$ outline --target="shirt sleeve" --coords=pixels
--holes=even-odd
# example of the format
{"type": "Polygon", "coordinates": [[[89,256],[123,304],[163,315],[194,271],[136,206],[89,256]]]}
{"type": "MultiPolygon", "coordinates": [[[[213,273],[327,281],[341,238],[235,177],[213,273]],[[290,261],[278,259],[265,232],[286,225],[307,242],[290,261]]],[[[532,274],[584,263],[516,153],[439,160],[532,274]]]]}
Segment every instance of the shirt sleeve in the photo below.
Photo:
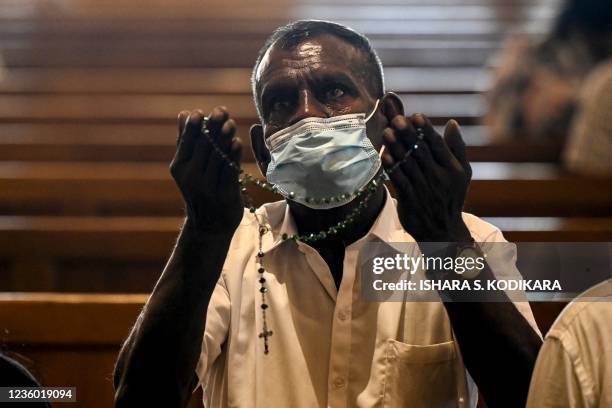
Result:
{"type": "Polygon", "coordinates": [[[587,386],[581,382],[578,375],[580,369],[565,348],[560,340],[556,338],[548,337],[539,353],[531,381],[527,406],[528,408],[537,407],[570,407],[579,408],[589,406],[585,402],[583,390],[587,386]]]}
{"type": "MultiPolygon", "coordinates": [[[[517,253],[516,246],[505,239],[502,232],[496,227],[470,214],[463,213],[463,218],[475,241],[481,245],[483,251],[488,252],[490,249],[496,251],[495,256],[488,258],[487,261],[492,272],[497,279],[521,279],[521,275],[516,266],[517,253]]],[[[527,301],[514,301],[513,303],[519,312],[526,320],[540,338],[542,338],[541,334],[530,306],[527,301]]],[[[467,381],[470,398],[470,408],[476,408],[478,400],[478,388],[466,367],[467,381]]]]}
{"type": "MultiPolygon", "coordinates": [[[[508,242],[499,229],[495,228],[491,233],[487,234],[486,238],[480,242],[486,247],[481,249],[490,255],[494,251],[493,256],[488,256],[487,261],[492,272],[497,279],[518,280],[523,278],[516,265],[517,255],[516,245],[508,242]]],[[[513,303],[516,308],[526,320],[539,337],[543,338],[526,296],[524,301],[514,300],[518,298],[516,291],[512,292],[513,303]]],[[[474,237],[478,243],[478,238],[474,237]]]]}
{"type": "Polygon", "coordinates": [[[210,374],[210,369],[218,358],[222,351],[222,347],[227,338],[229,328],[230,316],[230,298],[222,275],[216,285],[210,300],[207,311],[205,329],[200,358],[196,367],[196,373],[199,384],[205,391],[207,386],[210,374]]]}

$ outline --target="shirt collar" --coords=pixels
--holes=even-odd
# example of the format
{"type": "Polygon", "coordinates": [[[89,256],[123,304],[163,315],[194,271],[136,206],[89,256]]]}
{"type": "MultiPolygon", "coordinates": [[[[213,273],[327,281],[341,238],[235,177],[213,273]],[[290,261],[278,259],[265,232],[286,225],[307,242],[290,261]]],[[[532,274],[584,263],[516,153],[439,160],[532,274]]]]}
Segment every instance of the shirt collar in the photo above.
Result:
{"type": "MultiPolygon", "coordinates": [[[[258,209],[257,214],[271,232],[271,234],[265,234],[262,244],[262,252],[266,253],[281,245],[286,242],[292,242],[291,240],[282,240],[283,234],[291,236],[297,233],[297,228],[289,207],[285,201],[276,201],[278,202],[268,203],[263,205],[258,209]]],[[[392,197],[386,186],[384,186],[386,197],[384,206],[367,234],[349,246],[360,245],[370,240],[375,237],[386,243],[397,242],[414,242],[414,239],[406,232],[401,224],[397,211],[397,200],[392,197]]],[[[307,245],[299,241],[297,245],[307,245]]]]}

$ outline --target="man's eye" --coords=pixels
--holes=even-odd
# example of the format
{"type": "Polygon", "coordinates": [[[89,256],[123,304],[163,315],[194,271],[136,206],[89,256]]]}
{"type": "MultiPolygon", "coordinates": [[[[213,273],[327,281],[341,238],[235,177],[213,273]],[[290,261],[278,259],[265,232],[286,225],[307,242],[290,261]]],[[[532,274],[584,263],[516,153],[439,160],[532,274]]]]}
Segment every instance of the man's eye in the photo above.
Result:
{"type": "Polygon", "coordinates": [[[345,95],[345,91],[342,88],[338,87],[333,87],[326,92],[326,97],[329,99],[337,99],[345,95]]]}

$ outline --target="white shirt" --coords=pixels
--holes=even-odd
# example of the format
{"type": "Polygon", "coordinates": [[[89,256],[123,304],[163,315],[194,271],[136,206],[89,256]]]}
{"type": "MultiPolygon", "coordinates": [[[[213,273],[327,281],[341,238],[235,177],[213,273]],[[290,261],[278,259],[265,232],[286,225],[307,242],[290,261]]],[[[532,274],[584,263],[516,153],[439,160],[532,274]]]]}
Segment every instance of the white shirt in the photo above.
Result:
{"type": "MultiPolygon", "coordinates": [[[[415,242],[400,224],[396,209],[397,203],[388,192],[385,205],[368,234],[346,247],[342,280],[337,290],[329,267],[317,251],[305,243],[281,239],[283,233],[292,234],[297,230],[285,201],[264,204],[255,214],[271,231],[264,235],[263,244],[268,309],[267,318],[269,328],[273,333],[269,340],[270,352],[265,356],[262,339],[257,336],[262,330],[261,296],[256,263],[258,248],[258,225],[253,215],[247,211],[232,240],[222,272],[209,304],[201,356],[196,372],[204,391],[205,407],[339,407],[476,406],[478,391],[467,373],[442,302],[367,302],[362,299],[359,288],[360,274],[356,273],[358,253],[363,244],[375,240],[386,242],[415,242]]],[[[472,215],[463,214],[464,220],[476,242],[506,242],[497,228],[472,215]]],[[[537,326],[528,303],[514,303],[537,332],[537,326]]],[[[516,270],[503,273],[519,274],[516,270]]]]}
{"type": "Polygon", "coordinates": [[[531,382],[527,407],[602,407],[612,407],[612,280],[608,280],[586,291],[564,309],[548,332],[543,346],[539,353],[531,382]]]}

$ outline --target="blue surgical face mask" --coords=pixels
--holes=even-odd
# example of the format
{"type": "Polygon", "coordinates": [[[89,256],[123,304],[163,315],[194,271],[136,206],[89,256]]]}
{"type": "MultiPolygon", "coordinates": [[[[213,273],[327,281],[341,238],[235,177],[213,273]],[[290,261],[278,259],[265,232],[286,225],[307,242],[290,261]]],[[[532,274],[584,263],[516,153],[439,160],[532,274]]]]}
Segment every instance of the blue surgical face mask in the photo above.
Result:
{"type": "Polygon", "coordinates": [[[265,142],[271,154],[271,161],[267,168],[266,177],[269,183],[273,184],[283,196],[315,209],[328,209],[346,204],[355,198],[354,192],[363,188],[377,173],[381,166],[380,156],[366,135],[366,123],[376,111],[378,104],[378,99],[374,109],[367,117],[364,113],[343,115],[326,118],[312,117],[304,119],[271,135],[265,142]]]}

